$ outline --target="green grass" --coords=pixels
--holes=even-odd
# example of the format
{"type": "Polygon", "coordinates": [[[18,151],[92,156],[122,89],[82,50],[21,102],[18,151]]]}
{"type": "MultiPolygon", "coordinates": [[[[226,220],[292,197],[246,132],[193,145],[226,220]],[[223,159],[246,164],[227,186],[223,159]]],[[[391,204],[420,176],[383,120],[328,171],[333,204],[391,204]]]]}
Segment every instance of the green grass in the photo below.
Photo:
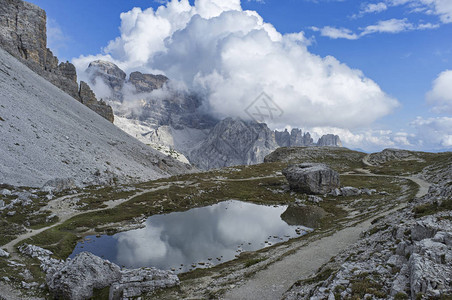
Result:
{"type": "Polygon", "coordinates": [[[452,199],[448,199],[443,201],[439,205],[438,202],[429,203],[420,205],[414,207],[413,210],[414,213],[416,218],[419,218],[425,216],[432,215],[439,212],[448,210],[452,210],[452,199]]]}
{"type": "Polygon", "coordinates": [[[425,168],[429,167],[433,173],[438,170],[451,163],[452,159],[452,152],[437,153],[415,152],[409,152],[415,160],[390,160],[377,166],[368,168],[375,174],[383,174],[399,176],[404,176],[421,173],[425,168]]]}
{"type": "Polygon", "coordinates": [[[355,279],[351,280],[351,288],[352,292],[351,294],[352,298],[357,295],[361,300],[367,294],[372,294],[379,298],[386,298],[387,293],[383,291],[383,286],[379,283],[372,279],[372,275],[367,273],[363,273],[355,277],[355,279]]]}

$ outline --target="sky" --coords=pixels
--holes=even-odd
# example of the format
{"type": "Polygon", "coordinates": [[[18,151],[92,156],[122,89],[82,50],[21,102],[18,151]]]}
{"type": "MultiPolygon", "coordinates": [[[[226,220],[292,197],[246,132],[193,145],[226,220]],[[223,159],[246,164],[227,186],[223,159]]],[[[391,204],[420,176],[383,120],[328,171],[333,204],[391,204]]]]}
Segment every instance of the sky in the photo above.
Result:
{"type": "MultiPolygon", "coordinates": [[[[329,0],[267,0],[263,1],[237,0],[156,1],[146,0],[100,0],[92,1],[30,0],[47,11],[49,46],[61,60],[68,60],[75,63],[80,79],[89,63],[96,59],[108,60],[115,63],[128,73],[137,70],[144,72],[165,74],[180,87],[198,91],[206,97],[205,108],[218,117],[252,117],[246,109],[258,107],[262,92],[269,96],[277,114],[268,114],[266,121],[272,129],[299,127],[317,134],[338,133],[346,147],[368,151],[376,151],[386,148],[399,148],[430,151],[452,150],[452,0],[379,0],[375,1],[329,0]]],[[[102,93],[101,87],[94,87],[97,95],[102,93]]]]}

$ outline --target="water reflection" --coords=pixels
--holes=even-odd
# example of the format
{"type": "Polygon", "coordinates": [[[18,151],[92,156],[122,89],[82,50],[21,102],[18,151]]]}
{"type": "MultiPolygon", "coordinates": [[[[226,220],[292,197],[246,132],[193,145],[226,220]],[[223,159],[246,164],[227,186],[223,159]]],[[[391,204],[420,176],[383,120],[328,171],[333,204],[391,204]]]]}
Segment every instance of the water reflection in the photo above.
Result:
{"type": "Polygon", "coordinates": [[[238,254],[243,251],[254,251],[275,243],[285,241],[311,230],[305,227],[289,225],[280,218],[288,206],[263,206],[237,201],[227,201],[208,207],[198,208],[183,212],[152,216],[146,222],[146,227],[142,229],[119,233],[113,236],[88,237],[90,240],[78,244],[71,257],[83,251],[88,251],[128,268],[135,268],[151,266],[167,270],[172,269],[178,272],[183,272],[195,267],[205,267],[233,259],[238,254]]]}

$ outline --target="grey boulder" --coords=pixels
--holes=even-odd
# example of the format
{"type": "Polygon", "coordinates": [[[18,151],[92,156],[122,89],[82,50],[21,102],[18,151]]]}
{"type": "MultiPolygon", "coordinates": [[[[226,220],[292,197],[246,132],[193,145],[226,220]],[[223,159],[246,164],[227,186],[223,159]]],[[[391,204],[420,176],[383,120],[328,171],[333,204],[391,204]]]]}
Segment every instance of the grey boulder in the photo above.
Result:
{"type": "Polygon", "coordinates": [[[76,300],[89,298],[93,296],[93,289],[101,289],[107,287],[121,279],[121,271],[119,266],[87,252],[83,252],[77,256],[72,260],[68,260],[63,267],[56,272],[48,274],[46,280],[49,288],[56,298],[76,300]]]}
{"type": "Polygon", "coordinates": [[[288,181],[291,189],[309,194],[326,194],[340,187],[340,179],[338,173],[324,164],[308,163],[303,163],[301,164],[292,165],[283,170],[284,175],[288,181]]]}

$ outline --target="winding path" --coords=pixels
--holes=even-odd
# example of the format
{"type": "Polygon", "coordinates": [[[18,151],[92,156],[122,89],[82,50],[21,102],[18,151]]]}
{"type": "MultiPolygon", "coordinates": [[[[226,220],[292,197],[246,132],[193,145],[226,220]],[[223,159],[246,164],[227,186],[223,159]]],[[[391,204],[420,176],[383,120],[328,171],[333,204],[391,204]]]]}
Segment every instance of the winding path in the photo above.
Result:
{"type": "MultiPolygon", "coordinates": [[[[301,248],[296,252],[270,265],[265,269],[257,273],[242,285],[234,288],[225,293],[222,299],[230,299],[265,300],[280,299],[283,295],[293,284],[299,280],[308,278],[333,257],[337,255],[359,240],[360,234],[370,228],[372,220],[389,214],[399,209],[403,208],[406,204],[400,204],[399,206],[360,223],[355,226],[346,228],[336,232],[331,235],[312,242],[301,248]]],[[[358,174],[358,176],[381,176],[408,179],[419,185],[419,189],[415,197],[421,197],[427,194],[431,184],[415,176],[410,177],[390,176],[373,174],[365,170],[365,174],[358,174]]],[[[366,165],[370,165],[366,159],[368,155],[362,160],[366,165]]]]}
{"type": "Polygon", "coordinates": [[[125,199],[105,202],[108,207],[85,211],[79,211],[71,207],[70,200],[82,194],[77,194],[65,196],[53,200],[40,210],[49,210],[59,218],[59,221],[49,226],[34,230],[30,230],[18,236],[18,237],[7,244],[1,247],[11,254],[12,258],[21,259],[17,254],[15,245],[25,240],[41,233],[47,230],[62,224],[69,219],[76,216],[93,212],[101,211],[113,208],[136,197],[144,194],[161,190],[168,189],[171,185],[164,185],[156,188],[144,190],[133,195],[125,199]]]}

